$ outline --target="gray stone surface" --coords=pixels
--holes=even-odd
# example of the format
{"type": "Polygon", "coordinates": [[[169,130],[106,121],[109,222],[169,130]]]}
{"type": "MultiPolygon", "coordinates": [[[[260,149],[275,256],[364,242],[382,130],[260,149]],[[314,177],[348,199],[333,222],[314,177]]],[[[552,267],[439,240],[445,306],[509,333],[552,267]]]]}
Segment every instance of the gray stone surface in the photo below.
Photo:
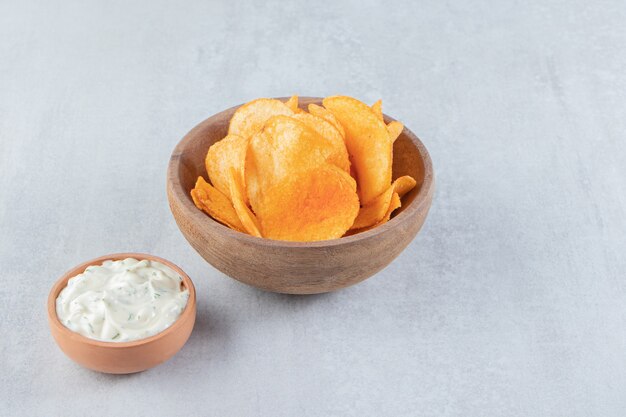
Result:
{"type": "Polygon", "coordinates": [[[194,2],[0,1],[0,416],[138,415],[143,416],[622,416],[626,415],[626,8],[623,0],[593,2],[579,0],[556,2],[276,2],[198,1],[194,2]],[[417,132],[432,153],[438,184],[436,200],[422,233],[391,266],[366,282],[337,293],[305,298],[264,293],[235,282],[209,266],[188,246],[171,217],[164,192],[165,170],[171,150],[186,131],[209,115],[258,96],[292,95],[349,94],[369,102],[383,97],[385,110],[417,132]],[[63,356],[48,333],[44,305],[51,284],[68,268],[88,258],[119,251],[143,251],[163,256],[182,266],[196,282],[199,299],[198,323],[186,347],[167,364],[132,376],[108,376],[83,369],[63,356]]]}

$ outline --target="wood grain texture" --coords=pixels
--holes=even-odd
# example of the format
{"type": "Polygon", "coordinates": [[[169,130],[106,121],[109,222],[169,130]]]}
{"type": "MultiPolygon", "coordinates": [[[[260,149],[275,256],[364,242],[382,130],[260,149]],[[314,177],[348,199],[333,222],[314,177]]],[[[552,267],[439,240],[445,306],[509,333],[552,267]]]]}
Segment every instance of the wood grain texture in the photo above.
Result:
{"type": "MultiPolygon", "coordinates": [[[[294,294],[309,294],[333,291],[355,284],[375,274],[395,259],[417,234],[425,220],[432,202],[434,187],[433,167],[428,152],[416,135],[406,128],[394,144],[393,178],[410,174],[417,182],[417,186],[403,197],[402,205],[389,222],[372,230],[339,239],[316,242],[290,242],[256,238],[230,229],[214,220],[195,207],[189,193],[199,175],[206,177],[204,158],[208,147],[225,136],[229,120],[238,106],[212,116],[198,125],[185,136],[173,151],[167,172],[167,191],[170,207],[178,226],[193,248],[209,263],[227,275],[244,283],[269,291],[294,294]]],[[[321,103],[321,98],[300,98],[300,107],[305,108],[310,103],[321,103]]],[[[386,123],[394,119],[385,115],[386,123]]]]}
{"type": "Polygon", "coordinates": [[[51,332],[56,342],[64,353],[73,360],[83,366],[99,372],[115,374],[126,374],[144,371],[168,360],[180,350],[187,341],[193,329],[196,316],[196,297],[194,285],[188,275],[176,265],[162,258],[146,254],[136,253],[119,253],[99,257],[83,263],[66,272],[55,284],[50,291],[47,302],[47,309],[48,321],[51,332]],[[175,322],[165,330],[147,338],[126,342],[106,342],[88,338],[65,327],[59,320],[56,313],[56,300],[59,294],[67,285],[69,279],[83,272],[91,265],[99,265],[108,260],[122,260],[127,258],[146,259],[162,263],[175,271],[183,278],[182,285],[189,290],[189,297],[184,310],[175,322]]]}

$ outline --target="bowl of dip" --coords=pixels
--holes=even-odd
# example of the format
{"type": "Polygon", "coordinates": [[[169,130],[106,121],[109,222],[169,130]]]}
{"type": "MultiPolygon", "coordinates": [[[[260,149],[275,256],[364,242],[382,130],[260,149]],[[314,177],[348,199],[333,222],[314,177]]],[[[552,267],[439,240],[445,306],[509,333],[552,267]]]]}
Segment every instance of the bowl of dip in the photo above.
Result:
{"type": "Polygon", "coordinates": [[[83,263],[66,272],[55,284],[50,292],[47,303],[48,320],[53,337],[63,352],[74,361],[90,369],[106,373],[125,374],[143,371],[166,361],[179,351],[189,338],[194,325],[196,313],[196,296],[192,281],[179,267],[164,259],[151,255],[135,253],[119,253],[100,257],[83,263]]]}

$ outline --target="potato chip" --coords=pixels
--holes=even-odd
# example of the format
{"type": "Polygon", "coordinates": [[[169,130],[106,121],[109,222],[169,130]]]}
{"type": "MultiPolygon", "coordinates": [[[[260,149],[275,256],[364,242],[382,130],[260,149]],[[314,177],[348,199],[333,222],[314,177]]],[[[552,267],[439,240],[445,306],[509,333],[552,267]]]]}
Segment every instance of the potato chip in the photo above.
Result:
{"type": "Polygon", "coordinates": [[[361,208],[357,217],[351,229],[359,229],[371,226],[380,222],[384,217],[392,204],[393,195],[398,194],[400,198],[409,191],[416,185],[416,181],[411,176],[404,176],[395,180],[394,182],[385,192],[378,196],[367,205],[361,208]]]}
{"type": "Polygon", "coordinates": [[[393,121],[388,124],[387,125],[387,129],[389,133],[391,142],[393,143],[399,136],[402,132],[404,128],[404,126],[401,122],[397,121],[393,121]]]}
{"type": "Polygon", "coordinates": [[[308,113],[304,112],[299,114],[295,114],[292,118],[300,121],[310,128],[317,132],[322,137],[328,140],[334,147],[338,155],[343,155],[346,157],[339,157],[343,165],[338,167],[343,168],[346,172],[350,172],[350,164],[348,154],[343,137],[333,124],[322,118],[308,113]]]}
{"type": "Polygon", "coordinates": [[[351,177],[355,179],[357,182],[358,183],[357,175],[353,165],[351,163],[350,168],[350,173],[351,177]]]}
{"type": "MultiPolygon", "coordinates": [[[[328,140],[322,137],[299,120],[286,116],[276,116],[268,120],[263,129],[251,138],[248,152],[257,177],[251,181],[258,181],[259,187],[248,188],[248,192],[253,210],[257,211],[254,206],[253,195],[262,187],[266,188],[273,183],[278,183],[297,172],[314,168],[324,163],[330,163],[342,168],[348,164],[347,155],[339,150],[328,140]]],[[[246,172],[246,183],[250,180],[247,172],[246,172]]],[[[246,160],[246,171],[250,168],[246,160]]]]}
{"type": "MultiPolygon", "coordinates": [[[[402,132],[404,126],[401,122],[397,121],[393,121],[387,124],[387,129],[389,133],[392,144],[402,132]]],[[[378,119],[384,122],[384,116],[382,112],[382,100],[377,100],[371,107],[372,111],[374,112],[378,119]]]]}
{"type": "Polygon", "coordinates": [[[397,193],[393,193],[390,202],[390,204],[382,219],[378,222],[370,226],[358,229],[351,229],[343,236],[350,236],[355,234],[364,232],[378,227],[389,221],[392,213],[398,208],[401,207],[401,199],[397,193]]]}
{"type": "Polygon", "coordinates": [[[401,207],[401,201],[400,197],[397,193],[393,193],[393,194],[390,205],[387,211],[381,220],[375,225],[372,227],[377,227],[389,221],[392,213],[396,210],[396,209],[401,207]]]}
{"type": "Polygon", "coordinates": [[[408,176],[403,176],[398,178],[393,182],[392,187],[394,191],[398,194],[400,198],[402,197],[416,186],[416,180],[410,176],[406,175],[408,176]]]}
{"type": "Polygon", "coordinates": [[[205,181],[203,177],[198,177],[195,188],[191,190],[191,196],[196,206],[207,213],[213,218],[231,228],[243,232],[245,230],[234,208],[229,199],[225,195],[205,181]]]}
{"type": "Polygon", "coordinates": [[[242,106],[236,110],[232,117],[229,125],[228,134],[235,134],[245,138],[248,138],[262,128],[265,122],[273,116],[280,115],[292,115],[294,112],[284,103],[278,100],[274,99],[261,98],[250,102],[242,106]]]}
{"type": "Polygon", "coordinates": [[[261,235],[258,222],[255,215],[250,210],[244,201],[244,197],[242,193],[243,188],[241,178],[241,174],[235,168],[231,168],[229,172],[229,176],[230,192],[233,206],[238,217],[246,232],[253,236],[261,237],[261,235]]]}
{"type": "MultiPolygon", "coordinates": [[[[245,162],[245,157],[248,144],[248,139],[238,135],[232,134],[213,144],[208,151],[205,160],[205,166],[212,185],[232,200],[230,192],[229,172],[232,167],[242,176],[245,162]]],[[[245,186],[243,190],[242,194],[246,197],[245,186]]]]}
{"type": "Polygon", "coordinates": [[[323,99],[324,107],[331,111],[343,126],[346,134],[345,139],[351,162],[354,165],[358,180],[357,190],[362,204],[367,205],[372,200],[386,190],[391,185],[391,176],[393,143],[390,139],[386,125],[376,115],[369,106],[353,98],[342,96],[334,96],[323,99]]]}
{"type": "Polygon", "coordinates": [[[298,96],[296,95],[292,95],[284,104],[294,112],[296,112],[299,110],[298,103],[298,96]]]}
{"type": "MultiPolygon", "coordinates": [[[[253,151],[249,151],[246,155],[245,167],[243,181],[246,187],[248,202],[254,213],[255,207],[252,201],[254,199],[261,195],[261,179],[256,166],[256,159],[253,151]]],[[[255,136],[260,135],[266,135],[262,132],[258,132],[255,136]]],[[[260,162],[262,163],[263,158],[260,158],[260,162]]]]}
{"type": "Polygon", "coordinates": [[[308,107],[309,113],[316,116],[324,119],[333,124],[345,139],[345,132],[343,127],[336,118],[333,113],[332,113],[323,107],[312,103],[308,107]]]}
{"type": "Polygon", "coordinates": [[[372,110],[379,120],[384,121],[384,119],[382,111],[382,100],[379,99],[379,100],[374,103],[371,107],[372,110]]]}
{"type": "Polygon", "coordinates": [[[356,191],[356,182],[345,171],[331,164],[325,164],[306,170],[301,170],[263,190],[255,204],[255,199],[251,197],[260,223],[263,236],[267,238],[292,241],[315,241],[338,238],[344,234],[353,222],[359,210],[359,203],[356,191]]]}

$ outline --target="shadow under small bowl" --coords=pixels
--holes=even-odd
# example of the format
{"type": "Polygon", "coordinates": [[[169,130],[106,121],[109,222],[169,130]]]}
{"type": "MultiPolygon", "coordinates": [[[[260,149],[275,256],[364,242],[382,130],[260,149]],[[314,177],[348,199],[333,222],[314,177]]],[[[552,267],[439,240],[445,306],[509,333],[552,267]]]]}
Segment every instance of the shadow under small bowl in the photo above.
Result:
{"type": "MultiPolygon", "coordinates": [[[[274,292],[297,294],[310,294],[334,291],[357,283],[375,274],[394,260],[413,239],[423,225],[432,202],[434,190],[434,176],[431,160],[426,149],[416,135],[406,128],[393,144],[393,179],[407,174],[417,180],[417,186],[402,198],[402,207],[396,211],[390,221],[374,229],[338,239],[313,242],[290,242],[258,238],[235,231],[223,225],[196,208],[190,196],[190,192],[198,176],[207,177],[205,166],[205,156],[209,147],[226,136],[230,119],[239,105],[210,117],[191,130],[180,142],[174,150],[169,163],[167,175],[167,191],[170,208],[180,230],[191,245],[205,260],[228,276],[255,287],[274,292]]],[[[321,98],[301,97],[299,105],[305,110],[310,103],[321,104],[321,98]]],[[[395,119],[385,115],[386,123],[395,119]]]]}
{"type": "Polygon", "coordinates": [[[70,358],[84,367],[101,372],[115,374],[126,374],[144,371],[166,361],[179,351],[189,338],[195,322],[196,312],[196,300],[195,291],[192,281],[179,267],[164,259],[151,255],[136,253],[119,253],[100,257],[80,264],[64,274],[55,284],[50,292],[47,303],[48,320],[53,337],[63,352],[70,358]],[[88,338],[65,327],[58,318],[56,312],[56,300],[59,294],[66,286],[69,279],[85,271],[88,266],[99,265],[108,260],[122,260],[130,257],[140,260],[145,259],[162,263],[175,271],[183,278],[182,285],[189,290],[189,297],[185,309],[172,325],[158,334],[142,339],[126,342],[105,342],[88,338]]]}

